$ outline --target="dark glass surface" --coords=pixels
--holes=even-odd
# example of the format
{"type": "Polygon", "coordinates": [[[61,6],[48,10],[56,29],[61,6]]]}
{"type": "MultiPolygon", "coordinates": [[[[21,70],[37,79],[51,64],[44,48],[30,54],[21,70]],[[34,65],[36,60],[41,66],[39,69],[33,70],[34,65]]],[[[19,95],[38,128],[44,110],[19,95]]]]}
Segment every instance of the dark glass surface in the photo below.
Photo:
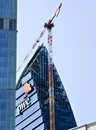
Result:
{"type": "Polygon", "coordinates": [[[10,20],[9,21],[9,30],[16,30],[16,19],[12,19],[10,20]]]}
{"type": "MultiPolygon", "coordinates": [[[[19,92],[19,90],[22,85],[22,81],[26,80],[27,76],[26,78],[26,76],[30,71],[31,73],[32,79],[33,79],[35,84],[38,95],[38,96],[40,103],[42,113],[44,122],[45,129],[49,130],[50,129],[49,124],[50,126],[49,119],[49,102],[48,97],[49,99],[48,88],[49,90],[48,85],[48,54],[46,48],[43,46],[41,46],[36,52],[35,54],[26,67],[21,76],[18,82],[17,87],[17,92],[19,92]],[[22,80],[23,79],[25,80],[22,80]]],[[[70,105],[66,92],[60,78],[55,66],[54,67],[54,78],[55,96],[55,114],[56,122],[55,120],[56,128],[58,130],[68,130],[68,129],[76,126],[76,122],[74,117],[73,112],[70,105]]],[[[27,80],[26,82],[28,82],[27,80]]],[[[31,126],[30,129],[31,130],[31,126]]]]}
{"type": "Polygon", "coordinates": [[[0,18],[0,29],[3,29],[3,18],[0,18]]]}

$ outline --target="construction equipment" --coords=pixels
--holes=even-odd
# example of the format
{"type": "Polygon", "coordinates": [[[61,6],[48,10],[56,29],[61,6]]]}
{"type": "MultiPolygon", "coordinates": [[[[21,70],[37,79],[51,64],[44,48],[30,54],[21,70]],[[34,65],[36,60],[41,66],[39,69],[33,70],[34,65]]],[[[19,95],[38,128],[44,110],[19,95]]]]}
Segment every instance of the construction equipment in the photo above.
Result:
{"type": "Polygon", "coordinates": [[[40,34],[38,38],[32,46],[31,50],[29,52],[23,60],[22,63],[17,70],[17,73],[25,63],[25,62],[29,57],[29,56],[34,48],[36,47],[38,43],[45,33],[46,28],[48,31],[48,56],[49,54],[48,61],[48,70],[49,86],[49,99],[50,115],[50,130],[55,130],[55,104],[54,99],[55,101],[54,92],[54,82],[53,67],[54,69],[53,62],[53,58],[52,43],[52,29],[54,26],[54,24],[52,22],[57,15],[58,17],[59,11],[60,13],[60,9],[62,5],[61,2],[53,14],[51,19],[48,19],[50,20],[46,23],[45,24],[44,26],[45,28],[40,34]]]}
{"type": "Polygon", "coordinates": [[[49,85],[49,104],[50,110],[49,108],[50,112],[50,130],[55,130],[55,104],[54,89],[54,82],[53,67],[54,69],[53,62],[53,58],[52,43],[52,29],[54,26],[54,24],[52,22],[55,17],[58,16],[58,15],[60,11],[60,9],[62,5],[60,2],[60,4],[57,8],[52,17],[48,22],[49,23],[45,23],[44,27],[47,28],[48,32],[48,56],[49,54],[48,61],[48,71],[49,85]]]}

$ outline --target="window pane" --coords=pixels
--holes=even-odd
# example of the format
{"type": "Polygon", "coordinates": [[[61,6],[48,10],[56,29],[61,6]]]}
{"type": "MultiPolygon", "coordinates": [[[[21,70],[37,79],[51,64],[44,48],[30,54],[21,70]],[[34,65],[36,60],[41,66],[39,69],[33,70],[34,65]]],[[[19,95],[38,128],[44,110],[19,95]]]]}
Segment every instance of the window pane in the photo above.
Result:
{"type": "Polygon", "coordinates": [[[16,30],[16,19],[12,19],[10,20],[9,21],[9,30],[16,30]]]}
{"type": "Polygon", "coordinates": [[[0,29],[3,29],[3,18],[0,18],[0,29]]]}

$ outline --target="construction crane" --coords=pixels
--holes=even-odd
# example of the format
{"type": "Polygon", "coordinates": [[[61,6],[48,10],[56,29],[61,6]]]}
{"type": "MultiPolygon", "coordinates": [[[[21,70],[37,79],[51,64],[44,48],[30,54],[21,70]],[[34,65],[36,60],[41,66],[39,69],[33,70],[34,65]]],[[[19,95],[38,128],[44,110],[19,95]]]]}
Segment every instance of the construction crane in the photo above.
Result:
{"type": "Polygon", "coordinates": [[[54,26],[54,24],[52,23],[55,17],[58,16],[59,13],[62,6],[61,2],[59,5],[60,6],[58,6],[53,14],[51,19],[49,19],[47,23],[46,22],[44,26],[45,28],[40,34],[38,38],[32,46],[31,50],[29,52],[23,60],[20,66],[18,67],[17,71],[18,73],[21,68],[22,68],[23,64],[25,64],[26,61],[29,57],[32,51],[38,44],[40,40],[43,36],[45,33],[46,28],[48,31],[48,55],[49,53],[48,62],[48,76],[49,80],[48,78],[49,84],[49,101],[50,117],[50,130],[55,130],[55,104],[54,99],[55,101],[54,92],[54,82],[53,67],[53,58],[52,43],[52,29],[54,26]]]}
{"type": "Polygon", "coordinates": [[[52,23],[55,17],[58,16],[58,15],[60,11],[60,7],[61,9],[62,4],[60,3],[56,10],[53,14],[53,15],[51,19],[49,19],[48,23],[45,23],[44,27],[47,28],[48,32],[48,56],[49,54],[48,59],[48,75],[49,81],[48,79],[49,85],[49,104],[50,118],[50,130],[55,130],[55,104],[54,89],[54,81],[53,66],[53,58],[52,43],[52,29],[54,26],[54,24],[52,23]]]}

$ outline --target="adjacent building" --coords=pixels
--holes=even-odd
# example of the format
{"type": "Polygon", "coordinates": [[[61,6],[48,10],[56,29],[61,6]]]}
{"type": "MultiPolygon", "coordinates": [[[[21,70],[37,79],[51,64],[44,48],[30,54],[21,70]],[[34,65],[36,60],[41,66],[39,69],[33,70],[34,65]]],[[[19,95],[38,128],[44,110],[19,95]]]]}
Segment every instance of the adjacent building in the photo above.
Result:
{"type": "Polygon", "coordinates": [[[69,130],[96,130],[96,122],[92,122],[92,123],[87,124],[77,127],[76,127],[69,130]]]}
{"type": "Polygon", "coordinates": [[[14,120],[15,114],[15,97],[16,79],[16,31],[17,13],[17,0],[0,0],[0,130],[14,130],[15,128],[15,118],[14,120]]]}
{"type": "MultiPolygon", "coordinates": [[[[48,53],[46,48],[42,45],[37,49],[37,50],[30,61],[29,62],[26,66],[19,79],[16,88],[16,107],[15,126],[15,130],[48,130],[50,129],[49,125],[50,127],[49,119],[50,121],[49,112],[49,104],[48,81],[48,53]]],[[[56,126],[56,130],[67,130],[70,128],[76,127],[76,122],[66,93],[63,85],[60,78],[55,66],[54,67],[54,77],[55,97],[55,112],[56,126]]]]}

